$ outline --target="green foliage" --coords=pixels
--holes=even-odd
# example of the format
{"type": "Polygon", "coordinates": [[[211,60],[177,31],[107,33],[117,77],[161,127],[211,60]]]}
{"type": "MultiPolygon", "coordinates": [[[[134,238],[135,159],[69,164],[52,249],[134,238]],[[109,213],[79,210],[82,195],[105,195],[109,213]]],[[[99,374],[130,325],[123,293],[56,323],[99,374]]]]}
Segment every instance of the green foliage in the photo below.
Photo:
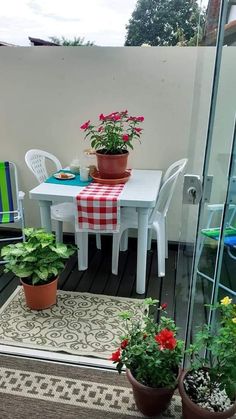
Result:
{"type": "Polygon", "coordinates": [[[189,40],[194,38],[198,32],[199,23],[202,28],[205,21],[205,11],[199,7],[197,0],[138,0],[134,11],[128,25],[126,26],[127,34],[125,45],[128,46],[139,46],[145,43],[154,46],[162,46],[187,45],[189,40]],[[182,43],[184,39],[186,43],[182,43]]]}
{"type": "Polygon", "coordinates": [[[73,41],[62,36],[61,38],[53,36],[49,38],[51,41],[62,46],[93,46],[94,44],[93,42],[89,41],[85,42],[83,37],[74,37],[73,41]]]}
{"type": "Polygon", "coordinates": [[[73,246],[67,246],[62,243],[56,243],[54,234],[46,233],[43,229],[26,228],[24,231],[27,241],[8,245],[3,247],[1,251],[1,255],[6,262],[5,269],[5,273],[10,271],[20,278],[27,278],[27,283],[34,285],[38,284],[39,285],[48,282],[59,274],[63,270],[65,261],[74,251],[73,246]]]}
{"type": "Polygon", "coordinates": [[[99,114],[99,125],[92,125],[89,120],[79,127],[85,132],[85,139],[87,138],[90,140],[92,148],[96,150],[106,150],[106,154],[115,154],[124,152],[128,147],[133,149],[132,140],[135,139],[140,140],[142,129],[138,127],[139,123],[144,121],[144,116],[135,117],[129,116],[127,111],[115,112],[108,115],[99,114]]]}
{"type": "Polygon", "coordinates": [[[121,343],[119,348],[112,355],[110,359],[114,362],[119,373],[124,365],[129,369],[137,381],[147,386],[157,388],[175,388],[177,381],[178,369],[182,359],[183,346],[183,342],[176,338],[177,329],[173,320],[167,317],[164,309],[162,305],[157,309],[163,312],[158,323],[149,314],[149,309],[157,306],[158,300],[153,300],[149,298],[143,301],[145,310],[141,319],[134,318],[132,314],[127,312],[121,313],[120,318],[126,321],[126,331],[125,335],[121,336],[121,343]]]}
{"type": "Polygon", "coordinates": [[[216,310],[216,314],[220,315],[217,323],[217,327],[212,327],[209,325],[204,325],[202,329],[198,331],[194,337],[194,342],[187,351],[186,351],[190,358],[191,369],[196,370],[206,367],[210,368],[209,372],[212,382],[220,383],[220,388],[225,390],[230,398],[234,397],[236,392],[236,309],[236,305],[231,302],[233,301],[226,296],[222,301],[214,306],[208,305],[211,309],[216,310]],[[203,356],[206,350],[206,357],[203,356]]]}

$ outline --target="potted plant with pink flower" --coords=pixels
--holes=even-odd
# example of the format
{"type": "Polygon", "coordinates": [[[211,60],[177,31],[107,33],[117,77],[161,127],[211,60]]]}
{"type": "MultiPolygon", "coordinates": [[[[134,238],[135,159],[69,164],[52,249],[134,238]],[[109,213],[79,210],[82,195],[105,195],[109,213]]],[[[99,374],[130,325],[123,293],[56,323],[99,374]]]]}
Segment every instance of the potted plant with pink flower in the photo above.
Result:
{"type": "Polygon", "coordinates": [[[129,153],[128,148],[133,149],[133,140],[135,139],[140,141],[142,130],[138,125],[144,121],[144,116],[130,116],[126,110],[113,112],[107,115],[100,114],[98,124],[94,124],[89,120],[79,127],[85,132],[85,139],[89,139],[91,143],[91,147],[96,150],[98,170],[102,178],[118,179],[124,176],[127,166],[127,161],[129,153]]]}
{"type": "Polygon", "coordinates": [[[177,329],[173,320],[166,316],[166,304],[159,305],[157,300],[149,298],[144,300],[144,304],[145,310],[142,318],[137,319],[128,312],[121,313],[120,317],[126,322],[126,331],[122,337],[119,348],[112,354],[110,358],[116,365],[119,374],[125,365],[127,377],[132,386],[134,398],[138,408],[145,416],[154,416],[159,414],[167,408],[178,382],[179,368],[182,359],[183,345],[183,341],[177,339],[177,329]],[[150,311],[154,307],[158,308],[155,312],[160,314],[159,322],[155,320],[154,315],[151,316],[150,311]]]}

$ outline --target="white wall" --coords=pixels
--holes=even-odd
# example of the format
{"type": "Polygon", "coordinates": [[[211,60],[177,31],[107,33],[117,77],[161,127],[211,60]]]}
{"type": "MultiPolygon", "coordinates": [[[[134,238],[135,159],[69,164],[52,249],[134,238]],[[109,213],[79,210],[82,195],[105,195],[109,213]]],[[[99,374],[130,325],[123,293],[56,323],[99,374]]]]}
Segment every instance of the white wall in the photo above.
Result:
{"type": "MultiPolygon", "coordinates": [[[[0,160],[14,160],[19,168],[21,187],[27,194],[29,190],[36,185],[36,181],[28,170],[24,162],[25,152],[31,148],[40,148],[54,153],[65,166],[77,155],[81,157],[83,149],[89,147],[79,127],[86,120],[96,121],[97,117],[101,112],[108,113],[117,110],[128,109],[131,114],[145,116],[142,144],[137,143],[130,156],[130,166],[136,168],[159,168],[164,170],[174,161],[185,156],[191,158],[187,171],[201,172],[202,158],[206,133],[215,48],[211,47],[192,48],[166,47],[139,48],[135,47],[109,48],[94,47],[83,48],[24,47],[26,48],[0,48],[0,137],[1,145],[0,160]]],[[[176,191],[169,215],[169,240],[178,240],[181,204],[180,192],[176,191]]],[[[29,200],[27,195],[25,206],[27,225],[39,226],[39,213],[37,203],[29,200]]]]}

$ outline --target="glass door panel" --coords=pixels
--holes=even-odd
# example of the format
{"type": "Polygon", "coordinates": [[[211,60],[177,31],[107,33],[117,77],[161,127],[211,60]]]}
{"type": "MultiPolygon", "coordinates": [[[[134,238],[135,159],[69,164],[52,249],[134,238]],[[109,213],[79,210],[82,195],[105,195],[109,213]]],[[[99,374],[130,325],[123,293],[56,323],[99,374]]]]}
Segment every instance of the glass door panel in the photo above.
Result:
{"type": "Polygon", "coordinates": [[[236,62],[235,48],[222,46],[226,43],[225,26],[229,6],[228,2],[223,1],[221,6],[217,45],[215,50],[216,54],[207,136],[204,165],[202,173],[203,193],[198,216],[198,206],[183,205],[183,227],[177,265],[176,294],[176,323],[183,329],[183,325],[186,324],[186,342],[191,341],[196,327],[211,320],[211,314],[204,304],[216,301],[220,297],[235,290],[235,285],[233,275],[235,268],[234,249],[224,245],[227,241],[226,236],[231,232],[230,228],[235,225],[234,216],[234,198],[229,198],[228,188],[233,181],[235,174],[234,153],[232,152],[234,140],[235,113],[236,109],[235,103],[236,87],[234,70],[236,62]],[[196,231],[195,229],[195,219],[198,218],[196,231]]]}

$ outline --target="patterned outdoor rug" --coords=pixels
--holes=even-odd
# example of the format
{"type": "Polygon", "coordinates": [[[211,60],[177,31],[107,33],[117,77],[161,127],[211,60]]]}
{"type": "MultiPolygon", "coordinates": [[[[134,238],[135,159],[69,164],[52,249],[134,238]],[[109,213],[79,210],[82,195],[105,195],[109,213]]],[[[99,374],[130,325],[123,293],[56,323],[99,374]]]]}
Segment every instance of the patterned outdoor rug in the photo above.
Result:
{"type": "Polygon", "coordinates": [[[50,308],[42,311],[34,311],[29,309],[26,305],[23,290],[21,286],[19,286],[0,310],[0,343],[31,348],[64,352],[77,355],[92,356],[107,359],[116,348],[119,341],[119,336],[124,333],[124,322],[117,317],[120,312],[129,310],[137,316],[140,316],[142,311],[140,300],[129,299],[117,297],[74,292],[58,291],[57,304],[50,308]]]}
{"type": "MultiPolygon", "coordinates": [[[[74,419],[78,418],[85,419],[129,419],[144,418],[143,414],[137,411],[130,386],[124,374],[120,375],[116,372],[76,366],[72,366],[23,358],[0,356],[0,393],[1,419],[74,419]]],[[[181,418],[181,401],[179,396],[175,395],[168,409],[160,418],[181,418]]]]}

